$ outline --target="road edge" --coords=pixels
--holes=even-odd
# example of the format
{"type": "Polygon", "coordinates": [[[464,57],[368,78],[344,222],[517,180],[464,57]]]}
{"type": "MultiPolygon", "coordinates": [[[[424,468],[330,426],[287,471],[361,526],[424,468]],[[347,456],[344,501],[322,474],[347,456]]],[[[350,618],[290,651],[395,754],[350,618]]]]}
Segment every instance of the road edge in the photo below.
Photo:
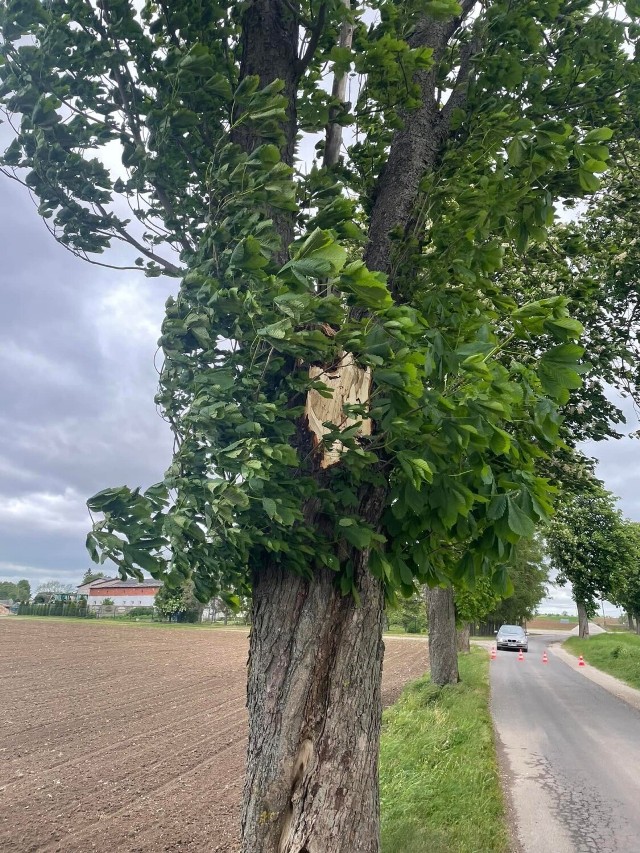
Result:
{"type": "Polygon", "coordinates": [[[634,688],[617,678],[591,665],[580,666],[577,658],[562,648],[561,642],[556,642],[549,645],[549,651],[561,660],[565,664],[589,679],[636,710],[640,712],[640,690],[634,688]]]}

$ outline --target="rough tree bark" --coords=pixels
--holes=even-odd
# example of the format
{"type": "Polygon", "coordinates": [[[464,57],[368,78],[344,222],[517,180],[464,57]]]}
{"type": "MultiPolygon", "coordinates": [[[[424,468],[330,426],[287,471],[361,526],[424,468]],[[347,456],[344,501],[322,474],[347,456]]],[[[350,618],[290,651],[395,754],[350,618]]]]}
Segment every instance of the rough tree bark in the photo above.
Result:
{"type": "Polygon", "coordinates": [[[383,599],[380,586],[361,564],[359,585],[362,602],[358,608],[351,597],[342,597],[329,570],[319,572],[313,582],[268,568],[256,574],[250,649],[248,700],[250,724],[248,758],[243,815],[243,853],[375,853],[379,850],[378,801],[378,748],[381,711],[380,686],[383,653],[382,632],[383,599]]]}
{"type": "Polygon", "coordinates": [[[470,623],[464,623],[462,626],[456,629],[456,641],[457,651],[461,653],[470,653],[470,623]]]}
{"type": "Polygon", "coordinates": [[[577,604],[579,624],[579,637],[589,637],[589,628],[587,612],[584,602],[578,601],[577,604]]]}
{"type": "Polygon", "coordinates": [[[436,587],[427,590],[426,594],[428,613],[429,652],[431,681],[437,685],[456,684],[459,680],[457,653],[455,609],[453,591],[451,587],[446,588],[436,587]]]}
{"type": "Polygon", "coordinates": [[[626,614],[628,622],[628,626],[630,631],[635,631],[636,629],[634,622],[633,616],[631,612],[627,612],[626,614]]]}

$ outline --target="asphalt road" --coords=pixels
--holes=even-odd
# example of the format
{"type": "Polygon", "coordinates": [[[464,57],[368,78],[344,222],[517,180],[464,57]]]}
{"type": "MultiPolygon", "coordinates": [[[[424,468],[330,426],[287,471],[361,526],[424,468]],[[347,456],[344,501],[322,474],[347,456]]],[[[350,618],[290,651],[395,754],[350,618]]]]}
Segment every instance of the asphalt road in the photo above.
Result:
{"type": "Polygon", "coordinates": [[[501,651],[491,663],[492,708],[504,778],[519,844],[515,849],[524,853],[640,853],[640,712],[614,696],[550,653],[548,664],[542,664],[542,654],[553,636],[530,636],[529,651],[519,663],[517,653],[501,651]]]}

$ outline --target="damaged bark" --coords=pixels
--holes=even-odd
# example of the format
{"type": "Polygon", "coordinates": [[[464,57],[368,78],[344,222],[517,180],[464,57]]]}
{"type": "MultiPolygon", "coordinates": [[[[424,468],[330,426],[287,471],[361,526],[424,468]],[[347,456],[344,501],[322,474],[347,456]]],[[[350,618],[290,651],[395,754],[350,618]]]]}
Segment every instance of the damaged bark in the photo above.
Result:
{"type": "Polygon", "coordinates": [[[344,416],[344,405],[368,404],[372,379],[371,370],[357,365],[352,354],[343,352],[340,359],[335,367],[327,368],[312,366],[309,371],[311,379],[319,379],[334,392],[331,398],[324,397],[313,389],[308,392],[305,407],[305,415],[308,427],[313,437],[313,447],[320,450],[319,466],[323,469],[339,462],[345,446],[340,442],[336,442],[330,447],[323,446],[324,437],[330,430],[322,425],[326,422],[334,424],[345,429],[359,422],[362,423],[357,434],[361,436],[371,435],[372,428],[370,419],[359,420],[344,416]]]}

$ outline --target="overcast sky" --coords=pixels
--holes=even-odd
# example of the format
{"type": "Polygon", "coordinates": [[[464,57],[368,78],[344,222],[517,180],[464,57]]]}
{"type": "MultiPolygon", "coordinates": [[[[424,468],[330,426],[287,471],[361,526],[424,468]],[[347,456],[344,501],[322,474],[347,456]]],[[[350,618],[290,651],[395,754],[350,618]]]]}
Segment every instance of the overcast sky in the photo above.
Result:
{"type": "MultiPolygon", "coordinates": [[[[34,587],[48,578],[77,584],[91,563],[83,545],[90,523],[84,502],[99,489],[124,484],[143,487],[159,480],[171,457],[169,430],[157,414],[153,401],[157,380],[153,361],[166,297],[178,284],[168,279],[147,279],[133,272],[120,272],[89,265],[59,246],[47,232],[29,196],[21,187],[0,175],[0,225],[2,237],[0,343],[0,579],[15,580],[26,577],[34,587]]],[[[637,443],[630,440],[587,445],[585,452],[600,459],[598,473],[609,489],[620,496],[624,514],[640,522],[640,493],[636,486],[639,471],[637,443]]],[[[541,608],[572,611],[572,603],[567,591],[559,590],[541,608]]],[[[633,411],[629,410],[628,432],[638,427],[633,411]]]]}

